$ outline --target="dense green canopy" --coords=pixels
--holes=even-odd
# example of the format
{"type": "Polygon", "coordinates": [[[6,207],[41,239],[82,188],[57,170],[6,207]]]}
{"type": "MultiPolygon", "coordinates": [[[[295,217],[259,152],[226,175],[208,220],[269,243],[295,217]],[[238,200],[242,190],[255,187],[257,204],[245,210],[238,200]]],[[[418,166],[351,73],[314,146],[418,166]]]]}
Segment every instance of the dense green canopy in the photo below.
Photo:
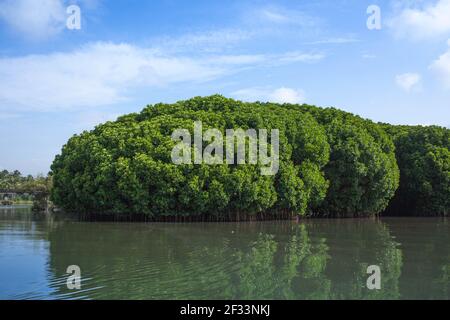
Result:
{"type": "MultiPolygon", "coordinates": [[[[171,104],[148,105],[141,113],[122,116],[116,121],[97,126],[94,130],[73,136],[63,148],[62,153],[56,157],[52,167],[53,180],[52,201],[66,210],[98,215],[122,215],[155,219],[168,216],[204,219],[250,219],[268,217],[289,217],[295,215],[343,216],[377,214],[387,207],[399,184],[399,175],[393,142],[380,125],[345,112],[334,109],[323,109],[311,106],[267,103],[245,103],[217,95],[208,97],[199,97],[171,104]],[[174,164],[171,157],[172,151],[177,144],[171,136],[175,129],[186,129],[194,136],[194,121],[202,121],[203,131],[215,127],[225,136],[226,129],[268,129],[270,151],[274,146],[270,138],[270,130],[279,129],[279,169],[275,175],[261,175],[262,163],[242,165],[234,164],[174,164]]],[[[448,145],[439,147],[439,162],[448,167],[448,145]]],[[[449,179],[444,184],[448,196],[449,179]]],[[[211,141],[204,141],[202,147],[206,147],[211,141]]],[[[192,146],[192,157],[196,153],[192,146]]],[[[442,204],[448,208],[447,202],[442,204]]]]}
{"type": "Polygon", "coordinates": [[[344,216],[363,215],[378,213],[385,209],[393,196],[399,184],[399,171],[397,166],[394,152],[395,148],[391,140],[381,127],[372,122],[346,112],[332,108],[324,109],[305,105],[301,106],[287,106],[291,108],[308,110],[326,130],[328,141],[331,147],[331,153],[330,160],[324,168],[327,177],[330,182],[330,187],[324,202],[317,208],[317,212],[322,215],[344,216]]]}
{"type": "Polygon", "coordinates": [[[386,131],[390,133],[394,140],[397,151],[396,153],[397,161],[401,170],[401,181],[400,186],[390,206],[386,212],[390,214],[403,215],[422,215],[426,213],[429,215],[447,215],[450,211],[450,130],[435,126],[398,126],[384,125],[386,131]]]}

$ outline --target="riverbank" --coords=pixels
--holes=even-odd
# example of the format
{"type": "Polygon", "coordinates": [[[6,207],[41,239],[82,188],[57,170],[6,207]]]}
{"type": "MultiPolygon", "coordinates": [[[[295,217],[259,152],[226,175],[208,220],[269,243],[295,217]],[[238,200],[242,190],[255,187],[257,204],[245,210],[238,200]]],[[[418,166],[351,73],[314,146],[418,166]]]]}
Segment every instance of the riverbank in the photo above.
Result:
{"type": "Polygon", "coordinates": [[[325,215],[314,214],[301,216],[291,213],[268,213],[248,214],[242,213],[238,214],[220,215],[198,215],[194,216],[172,215],[162,216],[156,217],[146,216],[142,214],[101,214],[87,213],[67,212],[57,209],[53,213],[60,215],[65,215],[77,219],[78,221],[91,222],[142,222],[182,223],[211,222],[211,223],[242,222],[287,221],[293,221],[298,222],[306,220],[324,220],[328,219],[332,220],[359,219],[401,218],[414,217],[432,218],[447,217],[446,215],[438,214],[432,214],[428,213],[420,215],[420,214],[411,215],[403,214],[391,214],[385,213],[361,215],[362,214],[346,215],[335,215],[331,214],[325,215]]]}

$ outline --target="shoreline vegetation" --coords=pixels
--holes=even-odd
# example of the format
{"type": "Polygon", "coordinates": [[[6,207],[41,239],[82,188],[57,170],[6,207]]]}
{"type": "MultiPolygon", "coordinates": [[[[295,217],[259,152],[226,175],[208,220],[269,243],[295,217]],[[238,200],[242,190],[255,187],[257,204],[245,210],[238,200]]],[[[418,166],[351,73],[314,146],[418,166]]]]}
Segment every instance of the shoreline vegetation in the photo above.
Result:
{"type": "MultiPolygon", "coordinates": [[[[379,123],[333,108],[321,108],[307,104],[247,103],[215,95],[207,97],[198,97],[174,103],[149,105],[139,113],[128,114],[72,137],[55,158],[50,173],[53,183],[51,190],[51,201],[64,211],[77,213],[86,220],[149,221],[187,222],[192,221],[234,221],[295,219],[299,217],[424,216],[447,216],[450,210],[450,130],[442,127],[394,125],[379,123]],[[217,127],[222,133],[229,129],[279,129],[279,171],[273,176],[260,175],[261,165],[193,164],[174,165],[171,161],[171,152],[176,143],[170,137],[174,130],[184,128],[193,134],[195,121],[202,121],[204,130],[217,127]]],[[[213,141],[203,141],[205,147],[213,141]]]]}
{"type": "Polygon", "coordinates": [[[0,173],[0,207],[15,205],[31,205],[34,212],[45,211],[51,207],[51,203],[49,201],[49,196],[52,183],[52,178],[49,176],[38,175],[35,177],[31,175],[23,176],[18,170],[12,171],[2,170],[0,173]]]}
{"type": "Polygon", "coordinates": [[[131,223],[178,223],[182,224],[187,223],[237,223],[241,222],[254,223],[262,222],[291,221],[294,223],[300,223],[307,220],[328,220],[332,221],[352,219],[363,220],[376,220],[386,218],[439,218],[446,219],[449,215],[434,215],[426,214],[411,216],[403,214],[395,215],[397,214],[388,215],[384,213],[369,215],[350,215],[346,216],[328,215],[297,215],[292,213],[275,213],[271,214],[265,213],[251,214],[242,214],[238,217],[235,213],[227,216],[202,215],[190,216],[181,216],[177,215],[153,217],[136,214],[98,214],[86,213],[82,214],[78,213],[60,211],[55,214],[61,214],[65,218],[69,218],[81,222],[96,222],[131,223]]]}

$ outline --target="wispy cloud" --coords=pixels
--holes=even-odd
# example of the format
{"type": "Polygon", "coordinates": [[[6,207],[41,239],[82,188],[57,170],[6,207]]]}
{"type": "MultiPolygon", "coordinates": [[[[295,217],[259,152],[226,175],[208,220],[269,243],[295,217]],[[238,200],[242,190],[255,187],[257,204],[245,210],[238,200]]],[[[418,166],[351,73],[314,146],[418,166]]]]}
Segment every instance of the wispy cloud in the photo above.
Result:
{"type": "Polygon", "coordinates": [[[12,30],[21,34],[28,38],[34,39],[36,40],[48,38],[60,32],[65,26],[65,8],[62,0],[42,0],[38,1],[34,0],[2,0],[0,3],[0,17],[12,30]]]}
{"type": "Polygon", "coordinates": [[[292,19],[286,14],[281,13],[274,10],[265,9],[261,9],[259,13],[261,17],[262,18],[271,22],[280,23],[287,23],[292,22],[292,19]]]}
{"type": "Polygon", "coordinates": [[[66,53],[55,53],[47,55],[31,55],[23,57],[0,59],[0,100],[3,106],[10,106],[16,109],[44,111],[99,106],[117,103],[127,98],[126,91],[137,86],[155,86],[186,81],[203,81],[214,78],[224,73],[224,69],[217,65],[208,65],[190,58],[166,56],[158,54],[149,49],[142,48],[127,44],[99,43],[93,43],[75,51],[66,53]]]}
{"type": "Polygon", "coordinates": [[[0,20],[3,20],[8,29],[18,35],[28,40],[37,41],[48,40],[61,33],[66,29],[66,21],[69,16],[66,10],[71,5],[75,4],[80,6],[82,11],[82,19],[84,20],[86,13],[100,8],[103,0],[0,0],[0,20]]]}
{"type": "MultiPolygon", "coordinates": [[[[321,19],[298,10],[277,5],[266,6],[248,5],[243,5],[236,13],[237,20],[228,28],[204,30],[181,35],[177,37],[173,35],[160,37],[151,39],[153,47],[157,47],[166,52],[174,52],[215,53],[234,48],[239,44],[245,43],[248,44],[262,39],[281,38],[279,37],[289,38],[294,35],[297,37],[306,36],[316,32],[319,27],[323,23],[321,19]]],[[[324,41],[339,43],[354,41],[354,39],[346,38],[326,38],[324,41]]]]}
{"type": "Polygon", "coordinates": [[[0,112],[69,110],[116,104],[128,99],[131,91],[141,88],[158,87],[185,82],[202,82],[209,81],[252,67],[275,67],[282,64],[317,61],[324,57],[317,54],[288,53],[264,55],[253,54],[245,55],[211,55],[195,57],[166,54],[158,50],[126,44],[95,42],[71,52],[60,52],[43,55],[33,55],[9,58],[0,58],[0,112]]]}
{"type": "Polygon", "coordinates": [[[302,103],[305,99],[303,90],[284,87],[277,88],[275,89],[267,87],[253,87],[239,90],[232,92],[231,95],[236,98],[241,100],[250,102],[259,101],[263,101],[283,103],[302,103]]]}
{"type": "Polygon", "coordinates": [[[168,36],[156,38],[152,40],[152,45],[159,48],[165,52],[204,52],[208,53],[221,52],[225,49],[228,49],[244,41],[251,39],[258,34],[254,31],[237,28],[210,30],[185,34],[178,37],[168,36]]]}
{"type": "Polygon", "coordinates": [[[448,41],[448,45],[449,47],[447,51],[438,58],[431,64],[429,68],[438,76],[446,87],[450,89],[450,38],[448,41]]]}
{"type": "Polygon", "coordinates": [[[439,0],[432,3],[427,3],[414,1],[411,6],[411,2],[407,2],[407,6],[398,11],[393,17],[389,19],[387,24],[394,32],[398,36],[418,40],[437,37],[450,34],[450,0],[439,0]]]}
{"type": "Polygon", "coordinates": [[[256,64],[264,62],[270,58],[266,55],[262,54],[243,54],[241,55],[221,55],[211,56],[203,59],[204,61],[209,62],[213,64],[234,65],[241,65],[256,64]]]}
{"type": "Polygon", "coordinates": [[[419,74],[415,73],[405,73],[403,74],[397,75],[395,79],[398,86],[402,88],[404,90],[408,92],[412,90],[414,88],[418,87],[419,84],[421,80],[421,76],[419,74]]]}
{"type": "Polygon", "coordinates": [[[303,44],[308,45],[312,45],[331,44],[344,44],[360,42],[360,40],[354,37],[336,37],[332,38],[328,38],[321,40],[314,41],[308,42],[303,43],[303,44]]]}
{"type": "Polygon", "coordinates": [[[290,25],[305,26],[309,27],[316,26],[320,23],[320,19],[316,17],[309,15],[302,11],[289,8],[289,9],[279,6],[271,5],[273,6],[267,6],[253,10],[248,15],[249,18],[254,20],[254,22],[259,23],[270,23],[282,25],[290,25]]]}
{"type": "Polygon", "coordinates": [[[278,59],[281,62],[301,62],[312,63],[317,62],[325,58],[325,54],[321,53],[307,53],[295,51],[296,52],[290,52],[280,55],[278,59]]]}

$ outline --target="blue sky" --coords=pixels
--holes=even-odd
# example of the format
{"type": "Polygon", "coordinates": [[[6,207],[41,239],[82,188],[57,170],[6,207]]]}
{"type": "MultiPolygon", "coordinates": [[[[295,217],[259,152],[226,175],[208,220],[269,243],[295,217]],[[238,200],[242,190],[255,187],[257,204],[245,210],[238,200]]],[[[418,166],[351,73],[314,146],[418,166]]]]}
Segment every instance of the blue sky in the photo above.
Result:
{"type": "Polygon", "coordinates": [[[436,124],[450,127],[450,0],[367,1],[363,0],[271,1],[159,0],[150,1],[124,0],[0,0],[0,169],[17,169],[26,174],[47,173],[53,159],[70,136],[125,113],[140,111],[145,105],[160,102],[173,102],[199,95],[219,94],[247,101],[261,100],[302,103],[337,107],[374,120],[399,124],[436,124]],[[74,4],[80,8],[82,29],[70,30],[66,27],[67,7],[74,4]],[[380,10],[380,29],[369,29],[367,8],[375,4],[380,10]]]}

